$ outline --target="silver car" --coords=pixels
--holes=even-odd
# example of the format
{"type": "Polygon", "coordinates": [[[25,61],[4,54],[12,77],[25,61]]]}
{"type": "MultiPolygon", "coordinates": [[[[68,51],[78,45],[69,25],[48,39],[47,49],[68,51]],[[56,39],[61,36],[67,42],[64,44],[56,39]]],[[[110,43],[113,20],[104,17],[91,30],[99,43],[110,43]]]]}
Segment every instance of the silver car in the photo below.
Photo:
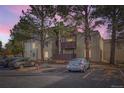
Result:
{"type": "Polygon", "coordinates": [[[90,66],[89,60],[88,62],[85,58],[76,58],[71,60],[70,60],[68,65],[67,66],[68,71],[78,71],[85,72],[90,66]]]}
{"type": "Polygon", "coordinates": [[[11,62],[9,62],[8,67],[11,68],[21,68],[29,66],[35,66],[35,62],[30,60],[29,58],[25,58],[21,57],[19,58],[18,58],[11,62]]]}

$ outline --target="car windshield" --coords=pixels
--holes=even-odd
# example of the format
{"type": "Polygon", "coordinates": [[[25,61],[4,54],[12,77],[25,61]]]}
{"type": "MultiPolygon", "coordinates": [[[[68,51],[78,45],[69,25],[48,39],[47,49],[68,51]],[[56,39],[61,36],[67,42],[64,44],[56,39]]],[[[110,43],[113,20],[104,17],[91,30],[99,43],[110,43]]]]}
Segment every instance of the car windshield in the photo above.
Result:
{"type": "Polygon", "coordinates": [[[17,58],[17,59],[13,61],[15,62],[19,62],[28,61],[28,58],[19,57],[21,58],[17,58]]]}
{"type": "Polygon", "coordinates": [[[80,58],[75,58],[77,59],[72,59],[69,64],[72,65],[80,64],[82,59],[80,58]]]}
{"type": "Polygon", "coordinates": [[[7,57],[0,60],[3,60],[1,61],[8,62],[9,60],[9,62],[14,60],[18,58],[14,57],[7,57]]]}
{"type": "Polygon", "coordinates": [[[72,61],[81,61],[83,59],[79,58],[75,58],[75,59],[70,60],[72,61]]]}
{"type": "Polygon", "coordinates": [[[17,58],[13,61],[15,62],[22,61],[24,59],[22,58],[17,58]]]}
{"type": "Polygon", "coordinates": [[[87,60],[83,58],[74,58],[76,59],[72,59],[69,64],[73,65],[76,64],[74,65],[79,64],[82,62],[85,62],[83,63],[87,62],[87,60]]]}
{"type": "Polygon", "coordinates": [[[14,57],[13,58],[9,58],[9,60],[14,60],[18,58],[14,57]]]}

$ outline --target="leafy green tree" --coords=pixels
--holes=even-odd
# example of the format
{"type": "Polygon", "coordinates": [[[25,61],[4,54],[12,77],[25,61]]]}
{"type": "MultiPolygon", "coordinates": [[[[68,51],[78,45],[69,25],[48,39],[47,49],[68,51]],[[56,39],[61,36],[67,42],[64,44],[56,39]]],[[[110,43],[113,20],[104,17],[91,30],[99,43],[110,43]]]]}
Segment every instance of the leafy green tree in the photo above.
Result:
{"type": "MultiPolygon", "coordinates": [[[[42,45],[41,50],[42,51],[41,54],[41,59],[43,59],[45,58],[42,58],[43,56],[43,51],[44,45],[50,41],[51,40],[55,38],[56,38],[56,36],[58,37],[57,33],[60,32],[62,32],[62,29],[64,32],[64,27],[63,22],[56,22],[54,19],[54,23],[52,18],[54,18],[56,13],[57,12],[53,12],[50,10],[48,9],[51,8],[53,10],[54,7],[54,11],[56,7],[54,6],[30,6],[31,8],[31,10],[29,10],[25,13],[26,12],[23,12],[24,16],[21,17],[20,22],[17,22],[19,23],[15,25],[11,31],[11,37],[15,40],[20,41],[24,41],[29,39],[33,39],[38,40],[40,41],[42,45]],[[44,11],[43,14],[43,19],[40,17],[42,17],[41,14],[42,14],[41,11],[42,7],[44,11]],[[55,26],[54,27],[50,27],[51,23],[55,26]],[[49,16],[48,13],[48,12],[50,12],[49,16]],[[45,36],[48,35],[48,37],[45,36]],[[44,21],[41,21],[42,20],[44,21]],[[61,31],[60,30],[61,28],[61,31]]],[[[59,34],[60,35],[63,33],[59,34]]]]}
{"type": "Polygon", "coordinates": [[[2,41],[0,41],[0,56],[2,53],[2,41]]]}
{"type": "Polygon", "coordinates": [[[47,5],[40,5],[34,6],[36,5],[31,5],[27,12],[25,13],[24,11],[23,13],[25,16],[25,20],[26,20],[28,21],[30,25],[32,25],[36,27],[35,32],[34,30],[35,35],[38,35],[39,36],[38,40],[39,39],[41,47],[41,60],[44,61],[44,52],[43,52],[45,41],[46,41],[48,37],[45,36],[48,34],[47,28],[48,29],[51,24],[51,20],[54,16],[55,15],[54,6],[49,5],[45,6],[47,5]]]}
{"type": "Polygon", "coordinates": [[[68,37],[74,30],[75,29],[65,26],[63,21],[61,22],[56,22],[54,27],[51,28],[49,34],[51,36],[50,39],[55,39],[56,41],[57,46],[56,53],[61,54],[62,50],[61,52],[61,38],[64,37],[68,37]]]}
{"type": "Polygon", "coordinates": [[[91,35],[90,37],[90,32],[96,30],[94,29],[102,24],[104,24],[103,20],[94,18],[93,15],[94,15],[93,12],[95,9],[94,9],[95,7],[88,5],[90,6],[86,5],[81,5],[75,6],[77,5],[73,5],[71,6],[58,6],[58,14],[63,17],[64,20],[67,21],[68,24],[68,20],[71,20],[70,25],[76,27],[74,28],[79,27],[80,27],[80,30],[81,28],[83,32],[84,30],[85,37],[85,41],[84,39],[85,43],[86,57],[87,60],[89,60],[89,55],[90,43],[91,35]]]}
{"type": "Polygon", "coordinates": [[[122,6],[115,5],[109,6],[104,5],[102,6],[96,6],[96,12],[95,13],[96,17],[99,17],[104,19],[105,21],[106,19],[106,24],[108,24],[108,29],[111,33],[111,42],[110,57],[110,64],[115,64],[115,49],[116,45],[115,47],[116,39],[116,34],[118,31],[122,31],[124,26],[123,23],[124,25],[124,7],[122,6]]]}
{"type": "Polygon", "coordinates": [[[22,53],[23,49],[22,45],[21,47],[21,42],[14,40],[9,40],[9,41],[5,46],[4,54],[5,53],[7,55],[14,55],[15,56],[21,53],[22,53]]]}
{"type": "MultiPolygon", "coordinates": [[[[11,38],[11,44],[8,45],[12,45],[13,50],[12,48],[13,51],[12,51],[14,54],[18,52],[22,53],[22,56],[24,56],[24,42],[29,39],[31,39],[31,33],[29,33],[29,31],[33,31],[28,28],[30,27],[27,22],[28,21],[25,21],[22,17],[20,20],[13,28],[10,32],[11,32],[11,36],[10,34],[11,38]]],[[[31,27],[33,28],[32,25],[31,27]]]]}

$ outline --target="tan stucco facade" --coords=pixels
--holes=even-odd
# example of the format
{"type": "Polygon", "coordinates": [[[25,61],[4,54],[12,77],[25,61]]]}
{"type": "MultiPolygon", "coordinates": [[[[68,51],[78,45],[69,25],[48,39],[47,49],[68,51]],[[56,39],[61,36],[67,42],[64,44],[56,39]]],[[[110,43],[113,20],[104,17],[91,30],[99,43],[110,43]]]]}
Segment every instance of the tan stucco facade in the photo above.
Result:
{"type": "MultiPolygon", "coordinates": [[[[124,40],[118,40],[117,42],[116,40],[116,44],[115,55],[115,62],[118,63],[124,63],[124,40]]],[[[102,52],[102,56],[103,54],[102,59],[102,61],[105,62],[109,63],[110,57],[110,43],[111,45],[110,40],[105,40],[101,39],[102,47],[103,45],[102,52]]]]}
{"type": "MultiPolygon", "coordinates": [[[[26,57],[32,58],[30,59],[34,60],[40,60],[41,58],[41,52],[40,41],[34,40],[27,40],[29,41],[25,42],[25,47],[24,50],[25,48],[24,52],[25,50],[24,55],[26,57]]],[[[48,44],[44,46],[44,59],[46,60],[52,57],[52,42],[48,43],[48,44]]]]}
{"type": "Polygon", "coordinates": [[[85,55],[85,47],[84,40],[84,36],[83,36],[80,34],[77,35],[76,46],[76,57],[84,57],[85,55]]]}
{"type": "MultiPolygon", "coordinates": [[[[92,32],[91,34],[90,47],[90,51],[89,52],[90,56],[89,54],[90,58],[91,61],[100,62],[101,58],[101,54],[99,53],[101,53],[100,48],[100,36],[98,32],[92,32]]],[[[77,36],[77,40],[76,55],[78,57],[86,57],[85,51],[85,47],[84,36],[83,34],[78,34],[77,36]]]]}
{"type": "MultiPolygon", "coordinates": [[[[92,32],[91,34],[90,49],[90,53],[89,51],[90,56],[90,60],[94,62],[105,62],[109,63],[110,55],[110,40],[103,40],[98,32],[92,32]]],[[[29,41],[25,42],[25,54],[24,52],[25,57],[29,57],[34,60],[36,60],[41,59],[40,42],[36,40],[27,40],[29,41]]],[[[67,54],[71,54],[73,51],[76,55],[76,57],[85,57],[85,48],[84,35],[80,33],[79,32],[76,36],[76,49],[73,50],[75,51],[69,50],[63,50],[63,53],[67,54]]],[[[57,47],[56,46],[55,40],[50,41],[47,45],[44,45],[44,56],[45,60],[52,58],[56,52],[57,47]]],[[[116,63],[120,63],[124,62],[124,40],[118,40],[116,44],[116,54],[115,52],[116,56],[115,57],[116,63]]]]}

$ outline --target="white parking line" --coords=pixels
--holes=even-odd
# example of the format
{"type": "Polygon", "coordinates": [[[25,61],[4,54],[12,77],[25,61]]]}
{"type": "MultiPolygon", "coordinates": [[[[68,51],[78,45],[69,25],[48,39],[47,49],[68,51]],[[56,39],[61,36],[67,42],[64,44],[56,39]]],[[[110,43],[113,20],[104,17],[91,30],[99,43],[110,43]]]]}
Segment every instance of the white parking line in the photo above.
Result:
{"type": "Polygon", "coordinates": [[[83,79],[87,78],[95,69],[91,70],[90,72],[83,76],[83,79]]]}

